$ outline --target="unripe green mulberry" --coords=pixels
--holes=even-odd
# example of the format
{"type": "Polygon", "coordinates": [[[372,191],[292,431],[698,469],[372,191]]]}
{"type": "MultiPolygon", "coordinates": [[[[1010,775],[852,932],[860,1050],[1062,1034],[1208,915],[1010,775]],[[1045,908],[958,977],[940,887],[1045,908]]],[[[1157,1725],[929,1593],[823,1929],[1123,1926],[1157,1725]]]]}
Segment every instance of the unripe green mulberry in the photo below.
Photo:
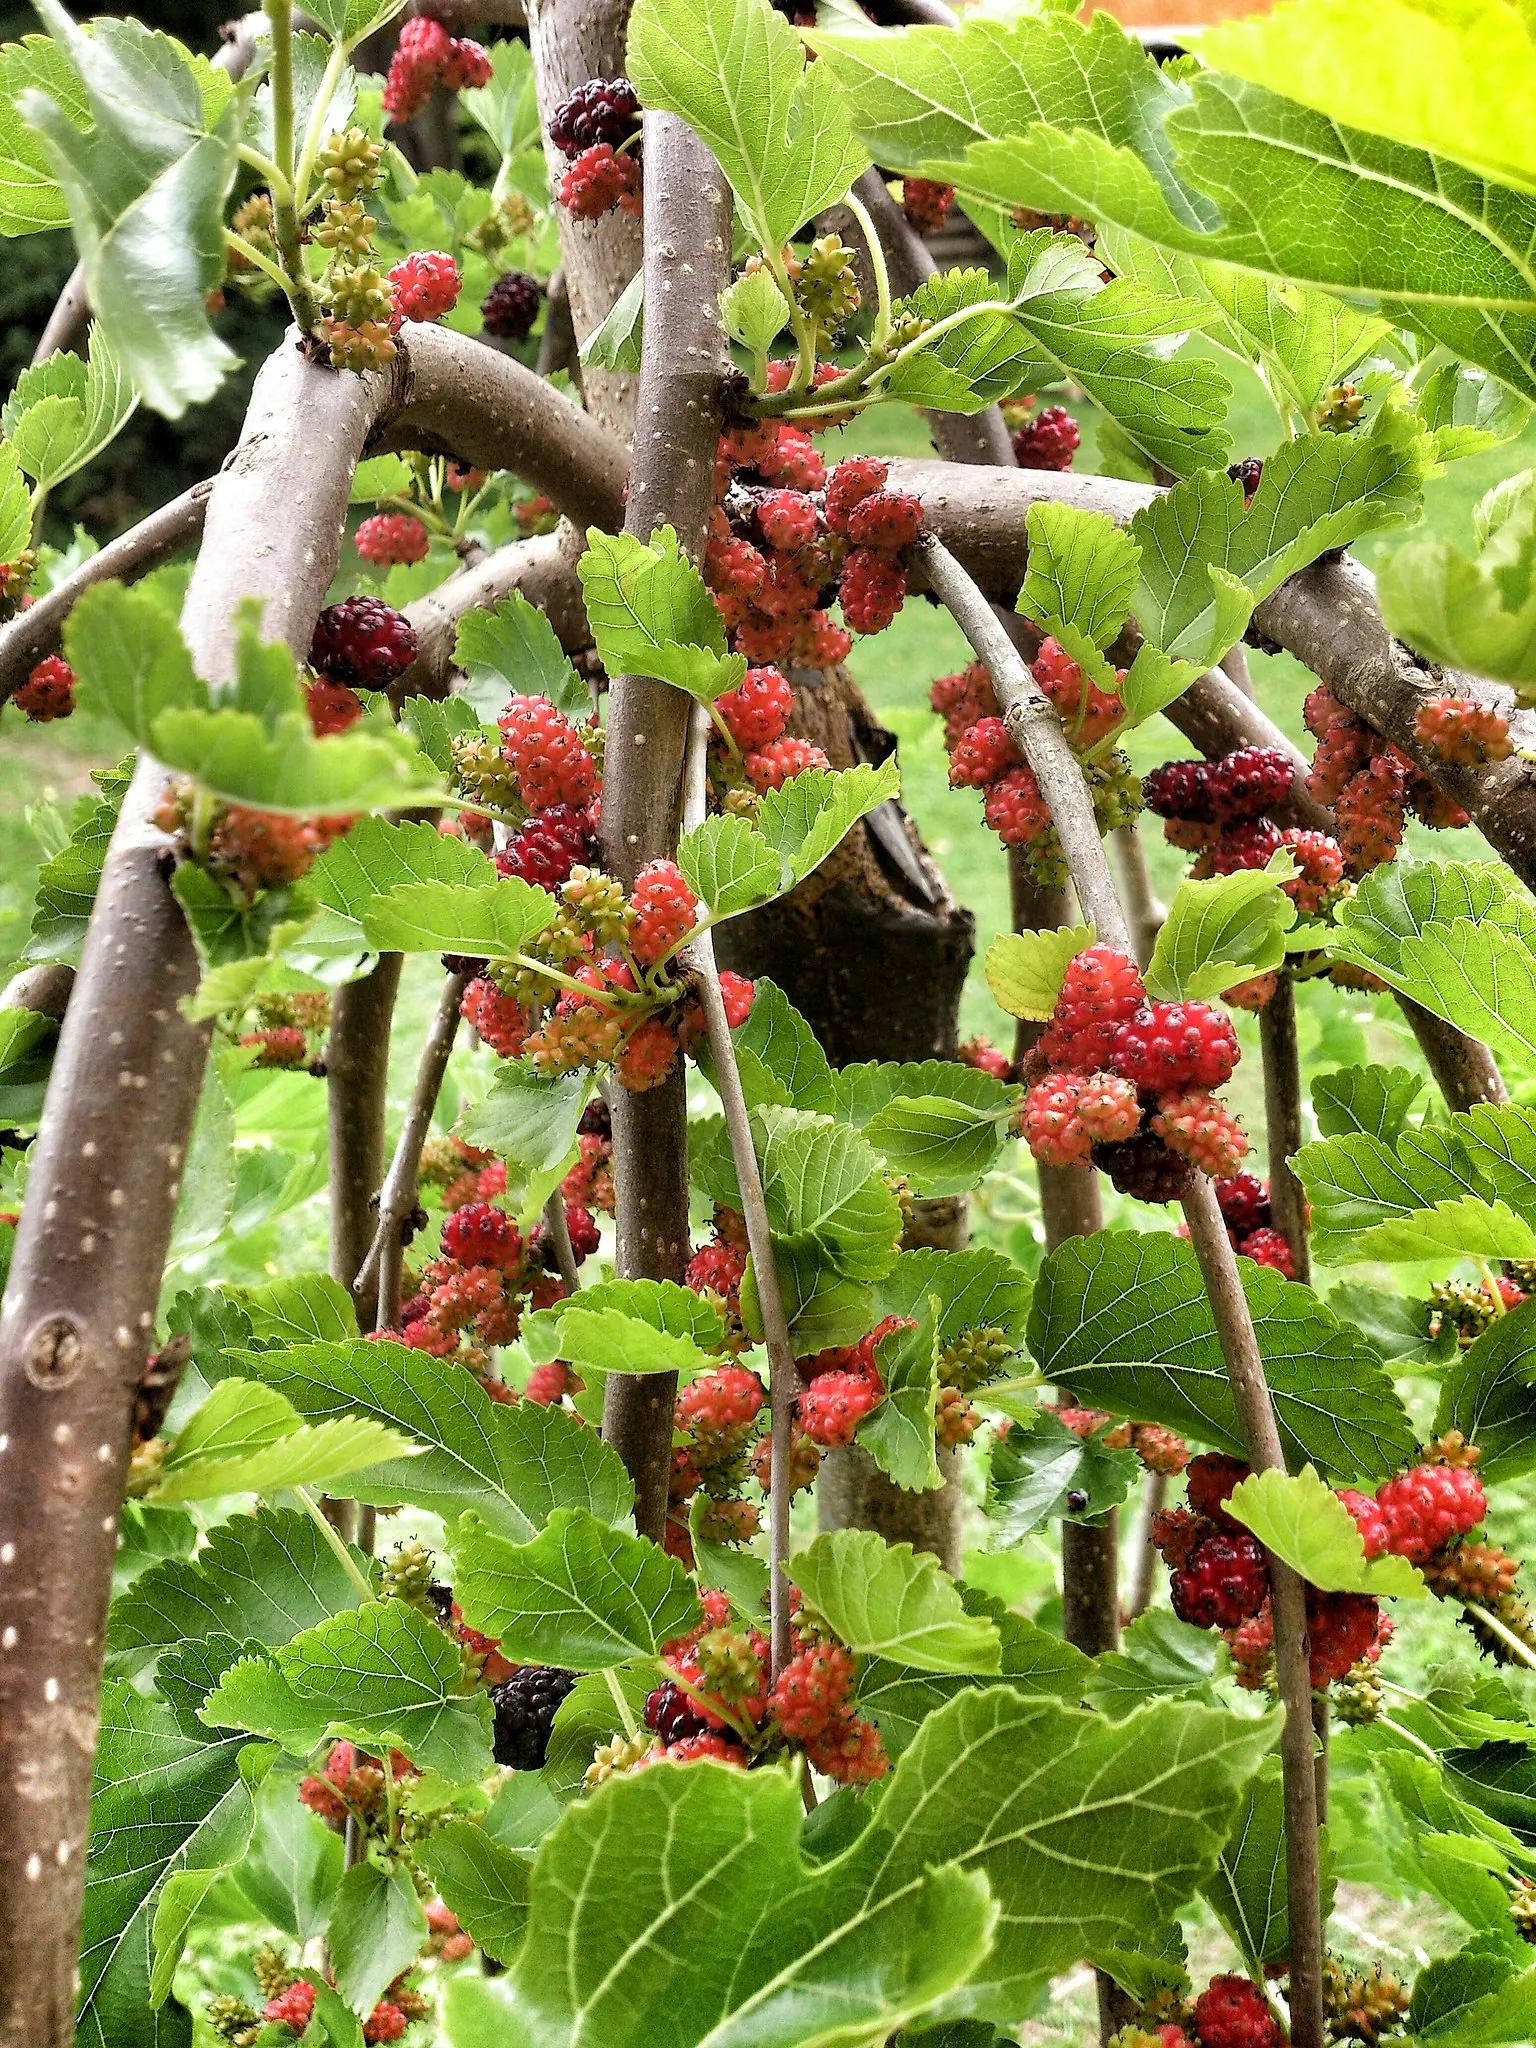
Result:
{"type": "Polygon", "coordinates": [[[795,285],[796,296],[805,314],[826,329],[838,328],[858,309],[860,297],[853,264],[854,252],[845,246],[836,235],[826,235],[813,242],[795,285]]]}
{"type": "Polygon", "coordinates": [[[378,226],[376,218],[367,213],[360,199],[327,201],[323,207],[321,223],[312,231],[313,240],[339,253],[365,256],[371,251],[373,230],[378,226]]]}
{"type": "Polygon", "coordinates": [[[989,1326],[978,1326],[966,1331],[942,1350],[938,1363],[938,1374],[941,1385],[969,1393],[996,1376],[1013,1356],[1016,1348],[1003,1330],[989,1326]]]}
{"type": "Polygon", "coordinates": [[[517,773],[507,761],[498,743],[477,732],[456,734],[451,741],[453,767],[463,793],[477,803],[520,819],[527,814],[521,800],[517,773]]]}
{"type": "Polygon", "coordinates": [[[333,132],[315,158],[315,174],[337,198],[348,200],[376,188],[383,151],[382,143],[374,141],[360,128],[350,127],[344,132],[333,132]]]}

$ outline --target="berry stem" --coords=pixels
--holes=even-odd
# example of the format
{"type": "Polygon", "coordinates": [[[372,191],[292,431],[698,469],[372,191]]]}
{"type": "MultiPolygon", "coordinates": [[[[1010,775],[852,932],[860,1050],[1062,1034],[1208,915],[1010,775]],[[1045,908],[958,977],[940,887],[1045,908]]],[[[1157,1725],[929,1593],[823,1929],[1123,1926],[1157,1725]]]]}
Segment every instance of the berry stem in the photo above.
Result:
{"type": "Polygon", "coordinates": [[[1290,1162],[1303,1143],[1301,1086],[1294,984],[1283,971],[1272,996],[1258,1014],[1263,1069],[1270,1198],[1275,1225],[1281,1230],[1291,1250],[1295,1281],[1309,1283],[1311,1275],[1306,1198],[1290,1162]]]}
{"type": "Polygon", "coordinates": [[[255,169],[268,184],[274,194],[280,190],[289,191],[289,181],[276,163],[250,145],[242,143],[238,151],[239,160],[250,168],[255,169]]]}
{"type": "Polygon", "coordinates": [[[883,248],[874,222],[856,191],[850,190],[842,202],[855,219],[865,240],[876,287],[877,301],[872,333],[873,346],[882,350],[887,346],[891,328],[891,289],[883,248]]]}
{"type": "MultiPolygon", "coordinates": [[[[790,1548],[792,1429],[798,1392],[798,1381],[774,1254],[763,1186],[708,925],[692,936],[685,957],[694,973],[737,1176],[769,1362],[772,1471],[779,1477],[770,1492],[770,1676],[775,1682],[790,1653],[789,1587],[784,1567],[790,1548]]],[[[695,705],[690,728],[684,786],[684,829],[703,821],[707,805],[707,749],[711,723],[705,706],[695,705]]]]}
{"type": "Polygon", "coordinates": [[[380,1195],[378,1225],[354,1284],[354,1297],[360,1308],[373,1297],[373,1328],[392,1328],[399,1314],[404,1223],[416,1206],[420,1160],[459,1025],[461,1000],[470,976],[462,971],[447,974],[433,1021],[422,1048],[414,1088],[380,1195]]]}
{"type": "Polygon", "coordinates": [[[293,32],[293,0],[265,0],[264,9],[272,30],[271,72],[273,155],[281,179],[272,184],[273,235],[281,257],[285,291],[298,324],[307,335],[317,321],[317,307],[304,265],[300,221],[295,199],[293,32]]]}
{"type": "Polygon", "coordinates": [[[639,1735],[639,1724],[612,1667],[607,1667],[603,1674],[626,1735],[632,1741],[639,1735]]]}
{"type": "Polygon", "coordinates": [[[1482,1277],[1483,1289],[1489,1300],[1495,1320],[1502,1318],[1506,1312],[1504,1300],[1491,1264],[1487,1259],[1479,1257],[1474,1260],[1482,1277]]]}
{"type": "Polygon", "coordinates": [[[310,1517],[337,1559],[349,1581],[366,1604],[373,1602],[378,1596],[356,1563],[349,1547],[328,1519],[308,1488],[297,1486],[292,1489],[295,1497],[310,1517]]]}
{"type": "Polygon", "coordinates": [[[293,178],[293,201],[300,218],[308,211],[309,183],[322,137],[332,123],[331,104],[347,66],[348,44],[339,36],[332,43],[325,70],[312,105],[293,178]]]}
{"type": "Polygon", "coordinates": [[[239,254],[243,260],[264,273],[287,294],[289,281],[282,270],[244,238],[230,228],[224,228],[223,235],[226,248],[239,254]]]}
{"type": "Polygon", "coordinates": [[[752,1746],[756,1733],[735,1716],[720,1697],[705,1693],[674,1666],[663,1659],[658,1659],[656,1667],[664,1682],[669,1682],[698,1706],[706,1709],[723,1721],[745,1745],[752,1746]]]}

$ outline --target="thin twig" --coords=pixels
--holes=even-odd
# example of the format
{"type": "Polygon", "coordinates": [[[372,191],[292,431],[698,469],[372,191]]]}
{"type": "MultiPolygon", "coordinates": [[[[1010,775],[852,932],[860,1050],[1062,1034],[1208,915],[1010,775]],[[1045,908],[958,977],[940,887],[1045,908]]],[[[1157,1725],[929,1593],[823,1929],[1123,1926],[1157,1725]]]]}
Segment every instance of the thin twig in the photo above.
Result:
{"type": "Polygon", "coordinates": [[[348,1579],[365,1603],[371,1603],[377,1597],[374,1589],[354,1561],[349,1546],[326,1517],[319,1503],[307,1487],[297,1486],[292,1489],[295,1496],[308,1514],[336,1557],[348,1579]]]}
{"type": "Polygon", "coordinates": [[[1270,1203],[1275,1225],[1282,1232],[1291,1250],[1295,1279],[1306,1284],[1311,1278],[1306,1196],[1290,1162],[1303,1142],[1300,1074],[1294,981],[1282,972],[1272,997],[1259,1014],[1265,1101],[1270,1203]]]}
{"type": "MultiPolygon", "coordinates": [[[[973,579],[941,544],[925,535],[910,551],[990,675],[1010,734],[1033,771],[1058,832],[1080,902],[1104,941],[1128,954],[1131,943],[1085,782],[1054,712],[973,579]]],[[[1291,1938],[1292,2048],[1323,2048],[1322,1963],[1316,1791],[1303,1581],[1291,1568],[1271,1556],[1270,1569],[1277,1674],[1285,1716],[1282,1744],[1291,1938]]],[[[1236,1261],[1210,1180],[1191,1170],[1182,1203],[1210,1302],[1253,1469],[1286,1469],[1280,1435],[1236,1261]]]]}
{"type": "Polygon", "coordinates": [[[378,1225],[354,1284],[354,1297],[361,1304],[374,1297],[376,1329],[394,1328],[399,1315],[404,1226],[417,1204],[420,1162],[459,1025],[462,996],[471,975],[457,969],[446,975],[438,1006],[419,1059],[416,1079],[390,1166],[380,1192],[378,1225]]]}
{"type": "Polygon", "coordinates": [[[581,1285],[567,1218],[563,1192],[557,1188],[546,1201],[543,1212],[545,1228],[555,1251],[559,1274],[569,1296],[573,1296],[580,1291],[581,1285]]]}
{"type": "Polygon", "coordinates": [[[1149,964],[1158,936],[1167,914],[1153,887],[1144,846],[1136,822],[1132,821],[1113,830],[1112,841],[1127,918],[1133,935],[1135,958],[1143,971],[1149,964]]]}
{"type": "MultiPolygon", "coordinates": [[[[692,973],[705,1020],[708,1040],[737,1177],[769,1361],[771,1431],[770,1554],[771,1674],[776,1679],[790,1652],[789,1585],[783,1568],[789,1551],[792,1441],[798,1382],[774,1254],[764,1192],[731,1033],[723,1001],[711,934],[706,931],[686,949],[683,958],[692,973]]],[[[711,722],[704,706],[694,706],[685,774],[684,827],[702,822],[706,806],[705,769],[711,722]]]]}

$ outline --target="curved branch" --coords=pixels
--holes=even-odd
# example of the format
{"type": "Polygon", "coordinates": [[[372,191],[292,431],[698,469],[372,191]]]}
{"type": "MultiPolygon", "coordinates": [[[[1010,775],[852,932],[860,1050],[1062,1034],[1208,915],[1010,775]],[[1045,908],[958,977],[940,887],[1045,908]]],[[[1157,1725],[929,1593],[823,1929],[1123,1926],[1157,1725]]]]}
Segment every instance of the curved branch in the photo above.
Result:
{"type": "Polygon", "coordinates": [[[575,562],[582,546],[581,537],[567,524],[555,532],[504,546],[407,607],[406,614],[417,634],[417,658],[392,687],[391,696],[399,701],[416,694],[437,698],[448,695],[459,622],[471,611],[489,608],[506,596],[518,591],[544,612],[567,651],[579,651],[592,643],[575,562]]]}

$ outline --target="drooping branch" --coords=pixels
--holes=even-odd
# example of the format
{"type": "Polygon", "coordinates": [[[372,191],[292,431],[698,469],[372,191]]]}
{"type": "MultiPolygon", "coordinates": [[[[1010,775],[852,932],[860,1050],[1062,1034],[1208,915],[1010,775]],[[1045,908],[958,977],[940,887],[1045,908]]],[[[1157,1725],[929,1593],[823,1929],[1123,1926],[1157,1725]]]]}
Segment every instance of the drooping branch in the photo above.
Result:
{"type": "MultiPolygon", "coordinates": [[[[703,552],[713,503],[714,467],[729,360],[719,325],[718,296],[728,283],[732,200],[714,159],[686,126],[671,115],[645,117],[645,288],[648,322],[625,531],[642,538],[668,524],[695,559],[703,552]]],[[[611,678],[602,815],[603,865],[629,889],[646,862],[672,855],[677,842],[689,700],[684,693],[649,677],[611,678]]],[[[682,1280],[689,1253],[686,1109],[681,1070],[643,1094],[616,1088],[612,1105],[618,1275],[682,1280]]],[[[670,1472],[675,1377],[610,1375],[605,1388],[604,1433],[621,1454],[637,1486],[637,1527],[660,1541],[664,1528],[670,1472]]]]}
{"type": "MultiPolygon", "coordinates": [[[[170,847],[151,822],[165,773],[149,759],[141,761],[114,833],[58,1047],[0,1320],[0,1884],[0,2039],[34,2048],[66,2048],[73,2036],[74,1972],[105,1622],[137,1391],[152,1338],[164,1258],[204,1068],[209,1029],[187,1023],[177,1006],[196,986],[199,967],[183,915],[169,889],[170,847]]],[[[182,623],[198,672],[218,684],[232,675],[237,600],[264,600],[268,627],[302,655],[336,563],[351,471],[381,398],[380,379],[338,378],[285,347],[259,374],[240,450],[217,480],[208,504],[205,543],[184,604],[182,623]]]]}
{"type": "Polygon", "coordinates": [[[406,1226],[417,1205],[420,1162],[459,1027],[461,998],[470,976],[457,970],[448,973],[420,1057],[412,1093],[380,1195],[371,1241],[358,1264],[352,1286],[360,1317],[367,1316],[367,1328],[395,1328],[400,1310],[402,1260],[406,1226]]]}
{"type": "MultiPolygon", "coordinates": [[[[688,948],[684,957],[704,1014],[707,1036],[739,1189],[769,1365],[771,1438],[770,1543],[771,1675],[775,1680],[790,1656],[791,1611],[785,1565],[790,1549],[792,1430],[797,1408],[798,1380],[774,1252],[763,1184],[710,933],[706,932],[688,948]]],[[[694,706],[689,737],[684,820],[688,828],[702,822],[705,813],[707,747],[712,725],[706,708],[694,706]]]]}
{"type": "Polygon", "coordinates": [[[1508,1101],[1508,1091],[1491,1049],[1409,999],[1401,996],[1397,998],[1433,1077],[1449,1109],[1460,1112],[1483,1102],[1498,1104],[1508,1101]]]}
{"type": "MultiPolygon", "coordinates": [[[[1129,953],[1129,938],[1082,774],[1048,700],[1044,698],[979,588],[942,544],[925,534],[909,551],[989,672],[1010,733],[1033,771],[1053,818],[1081,905],[1105,942],[1129,953]]],[[[1304,1592],[1299,1576],[1270,1557],[1276,1665],[1286,1725],[1282,1738],[1290,1911],[1292,2035],[1294,2048],[1323,2048],[1322,1965],[1316,1796],[1304,1592]]],[[[1250,1314],[1227,1232],[1209,1179],[1191,1169],[1181,1201],[1197,1253],[1253,1469],[1285,1469],[1281,1441],[1250,1314]]]]}

